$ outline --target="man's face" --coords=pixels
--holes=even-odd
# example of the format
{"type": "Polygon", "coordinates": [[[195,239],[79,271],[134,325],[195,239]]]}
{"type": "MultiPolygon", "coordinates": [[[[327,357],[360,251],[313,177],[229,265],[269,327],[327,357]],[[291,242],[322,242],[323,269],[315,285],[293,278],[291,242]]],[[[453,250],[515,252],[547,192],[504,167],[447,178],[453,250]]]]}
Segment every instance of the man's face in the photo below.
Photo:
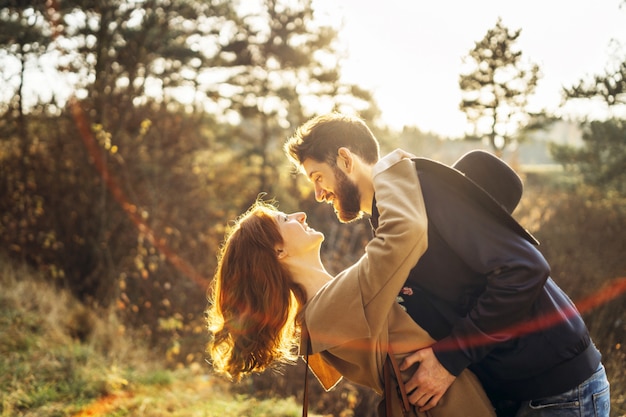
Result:
{"type": "Polygon", "coordinates": [[[305,174],[313,184],[315,191],[315,197],[317,202],[326,202],[332,205],[338,218],[341,222],[347,223],[361,218],[360,202],[361,198],[360,192],[355,182],[336,166],[331,167],[328,163],[319,162],[308,159],[302,163],[305,174]]]}

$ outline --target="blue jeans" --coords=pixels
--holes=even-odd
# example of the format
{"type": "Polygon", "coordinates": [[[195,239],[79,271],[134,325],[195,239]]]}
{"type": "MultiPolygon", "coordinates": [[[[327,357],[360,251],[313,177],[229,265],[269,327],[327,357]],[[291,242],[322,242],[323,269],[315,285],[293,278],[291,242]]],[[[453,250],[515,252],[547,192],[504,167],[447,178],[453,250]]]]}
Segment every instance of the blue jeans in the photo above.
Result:
{"type": "Polygon", "coordinates": [[[599,367],[591,377],[578,386],[571,390],[555,396],[529,401],[523,401],[515,417],[609,417],[610,411],[610,389],[608,380],[603,366],[601,363],[599,367]]]}

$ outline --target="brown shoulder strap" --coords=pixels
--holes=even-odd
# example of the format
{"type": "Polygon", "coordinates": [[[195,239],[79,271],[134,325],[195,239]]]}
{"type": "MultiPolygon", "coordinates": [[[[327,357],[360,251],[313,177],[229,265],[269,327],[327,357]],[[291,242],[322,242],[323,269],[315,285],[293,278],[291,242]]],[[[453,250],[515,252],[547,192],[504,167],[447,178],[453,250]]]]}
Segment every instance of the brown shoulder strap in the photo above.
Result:
{"type": "Polygon", "coordinates": [[[308,332],[305,326],[302,326],[302,331],[301,336],[306,346],[305,359],[304,389],[303,396],[303,404],[302,417],[307,417],[308,413],[308,406],[309,402],[308,393],[308,380],[309,366],[308,362],[311,349],[311,345],[310,340],[308,336],[308,332]]]}
{"type": "Polygon", "coordinates": [[[393,396],[391,379],[391,360],[388,354],[383,367],[384,389],[385,408],[386,412],[386,417],[392,417],[392,401],[394,400],[393,396]]]}
{"type": "Polygon", "coordinates": [[[391,417],[391,401],[393,401],[393,394],[391,391],[391,371],[389,367],[393,368],[393,373],[397,382],[404,416],[408,416],[410,412],[410,405],[404,382],[402,379],[398,364],[391,347],[389,345],[387,359],[384,366],[385,392],[385,399],[387,410],[387,416],[391,417]]]}

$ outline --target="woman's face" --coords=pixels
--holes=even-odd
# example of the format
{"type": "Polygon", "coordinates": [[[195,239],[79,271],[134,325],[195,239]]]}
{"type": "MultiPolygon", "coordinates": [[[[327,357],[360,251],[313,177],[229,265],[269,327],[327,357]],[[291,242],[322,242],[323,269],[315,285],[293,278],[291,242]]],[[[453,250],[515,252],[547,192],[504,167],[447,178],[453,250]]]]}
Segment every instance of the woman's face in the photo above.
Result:
{"type": "Polygon", "coordinates": [[[306,222],[306,214],[302,212],[287,214],[280,212],[276,212],[275,217],[277,223],[283,240],[283,249],[287,254],[291,256],[312,251],[319,251],[321,244],[324,239],[324,234],[309,227],[306,222]]]}

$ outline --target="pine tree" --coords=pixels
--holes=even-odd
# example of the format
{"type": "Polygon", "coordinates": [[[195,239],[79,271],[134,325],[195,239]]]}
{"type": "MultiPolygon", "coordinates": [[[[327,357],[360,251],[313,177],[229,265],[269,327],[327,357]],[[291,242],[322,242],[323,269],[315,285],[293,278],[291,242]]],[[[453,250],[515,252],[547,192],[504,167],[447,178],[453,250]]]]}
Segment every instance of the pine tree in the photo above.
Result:
{"type": "Polygon", "coordinates": [[[271,192],[280,166],[284,165],[284,154],[273,152],[280,148],[290,129],[300,124],[315,111],[315,103],[330,102],[334,108],[317,107],[317,111],[343,110],[367,113],[370,118],[374,107],[370,92],[341,82],[336,29],[319,23],[315,20],[311,0],[260,0],[246,4],[248,8],[240,8],[238,23],[227,43],[222,48],[220,65],[228,69],[223,81],[214,85],[215,95],[219,95],[226,112],[238,116],[240,128],[237,137],[230,138],[232,146],[238,150],[241,157],[249,160],[251,165],[259,166],[253,176],[259,183],[259,189],[271,192]]]}
{"type": "MultiPolygon", "coordinates": [[[[622,117],[614,116],[605,120],[583,121],[581,125],[583,132],[583,146],[579,148],[563,145],[553,144],[550,148],[553,158],[567,169],[581,174],[584,182],[607,192],[614,192],[622,196],[626,195],[626,136],[626,120],[622,117]]],[[[623,58],[617,65],[607,69],[601,74],[593,76],[589,79],[581,79],[572,86],[563,89],[564,99],[568,101],[594,100],[599,99],[605,103],[609,111],[626,107],[626,59],[623,58]]],[[[621,4],[626,5],[626,1],[621,4]]]]}
{"type": "Polygon", "coordinates": [[[522,29],[513,31],[504,26],[500,18],[494,28],[488,30],[483,39],[477,42],[464,61],[469,71],[461,74],[459,80],[462,96],[460,107],[474,127],[476,135],[485,135],[493,149],[499,154],[513,140],[518,129],[528,122],[529,117],[526,109],[528,98],[535,90],[540,74],[538,65],[523,61],[521,51],[514,48],[522,29]]]}

